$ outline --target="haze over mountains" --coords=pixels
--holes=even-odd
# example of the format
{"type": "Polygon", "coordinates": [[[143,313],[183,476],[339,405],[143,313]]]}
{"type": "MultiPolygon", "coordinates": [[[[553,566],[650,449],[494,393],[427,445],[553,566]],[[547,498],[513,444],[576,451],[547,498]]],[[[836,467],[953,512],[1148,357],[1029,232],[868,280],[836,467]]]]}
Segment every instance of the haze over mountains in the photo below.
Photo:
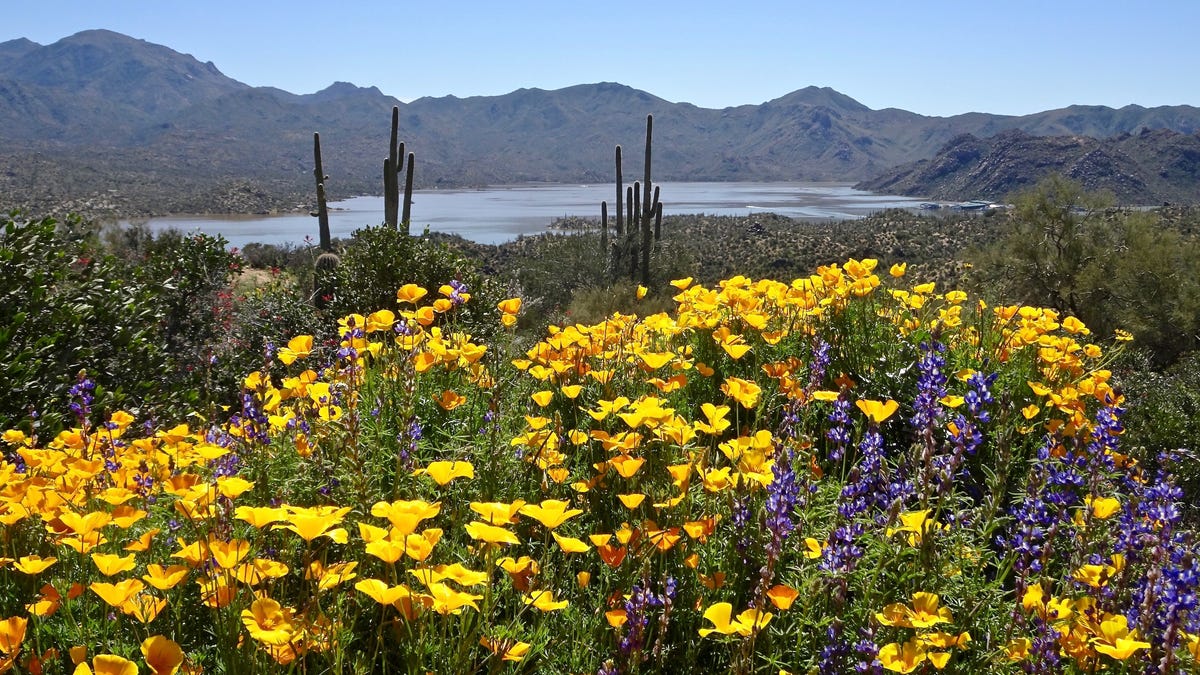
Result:
{"type": "MultiPolygon", "coordinates": [[[[248,189],[296,196],[312,189],[312,132],[320,131],[329,189],[334,196],[378,191],[392,105],[401,107],[401,137],[417,156],[417,186],[458,186],[530,182],[596,182],[612,180],[613,145],[626,146],[626,175],[638,175],[646,113],[655,115],[655,177],[660,180],[861,180],[875,178],[896,166],[931,158],[952,140],[961,145],[964,133],[981,140],[1013,129],[1030,136],[1141,137],[1143,128],[1168,130],[1153,139],[1160,147],[1182,142],[1185,150],[1157,152],[1155,161],[1191,163],[1146,167],[1118,156],[1109,167],[1116,172],[1149,171],[1169,177],[1194,178],[1196,158],[1188,154],[1200,129],[1200,107],[1076,106],[1018,117],[973,113],[940,119],[896,109],[873,110],[829,88],[807,87],[766,103],[714,110],[673,102],[615,83],[584,84],[557,90],[521,89],[502,96],[421,98],[405,104],[376,89],[338,82],[315,94],[299,95],[268,87],[251,87],[225,76],[216,66],[161,46],[108,31],[93,29],[45,46],[23,39],[0,43],[0,142],[7,149],[0,161],[0,201],[15,200],[14,194],[69,197],[116,192],[136,207],[159,192],[202,191],[233,182],[253,184],[248,189]]],[[[1162,197],[1154,181],[1140,180],[1146,190],[1123,193],[1129,199],[1162,197]]],[[[151,210],[197,208],[161,196],[151,210]]],[[[1128,154],[1137,141],[1127,139],[1104,152],[1128,154]]],[[[1171,187],[1169,199],[1180,199],[1186,189],[1171,187]]]]}

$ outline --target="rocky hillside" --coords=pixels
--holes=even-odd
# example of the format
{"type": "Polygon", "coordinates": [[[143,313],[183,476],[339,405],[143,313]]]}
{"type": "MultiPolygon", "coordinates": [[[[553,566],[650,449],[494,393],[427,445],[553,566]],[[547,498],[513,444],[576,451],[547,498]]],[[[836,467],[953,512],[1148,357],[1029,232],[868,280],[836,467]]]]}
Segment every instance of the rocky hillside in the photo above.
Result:
{"type": "Polygon", "coordinates": [[[1098,139],[1085,136],[1035,136],[1016,130],[1003,132],[986,139],[966,134],[949,141],[933,158],[901,166],[855,186],[861,189],[888,193],[927,197],[940,200],[1000,200],[1013,193],[1030,187],[1050,173],[1058,173],[1080,183],[1089,191],[1111,193],[1121,204],[1200,203],[1200,134],[1185,134],[1163,129],[1144,129],[1139,132],[1098,139]]]}
{"type": "MultiPolygon", "coordinates": [[[[115,190],[135,212],[164,212],[184,205],[221,204],[202,195],[248,181],[270,193],[258,206],[288,204],[298,194],[311,193],[311,133],[321,132],[329,191],[333,198],[378,191],[391,107],[400,107],[403,140],[417,156],[416,184],[420,187],[498,184],[533,181],[594,182],[611,179],[613,146],[640,149],[646,114],[655,115],[655,177],[661,180],[863,180],[892,167],[930,157],[942,146],[965,133],[982,139],[1014,128],[1032,134],[1108,136],[1159,127],[1190,135],[1200,130],[1200,107],[1120,108],[1078,106],[1020,117],[974,113],[945,118],[924,116],[897,109],[874,110],[829,88],[805,87],[770,102],[715,110],[674,102],[616,83],[584,84],[557,90],[522,89],[501,96],[423,98],[405,104],[374,88],[339,82],[315,94],[298,95],[270,87],[251,87],[225,76],[216,66],[161,46],[108,31],[85,31],[45,46],[23,39],[0,43],[0,202],[0,209],[57,200],[104,200],[115,190]]],[[[638,176],[640,152],[627,152],[626,174],[638,176]]]]}

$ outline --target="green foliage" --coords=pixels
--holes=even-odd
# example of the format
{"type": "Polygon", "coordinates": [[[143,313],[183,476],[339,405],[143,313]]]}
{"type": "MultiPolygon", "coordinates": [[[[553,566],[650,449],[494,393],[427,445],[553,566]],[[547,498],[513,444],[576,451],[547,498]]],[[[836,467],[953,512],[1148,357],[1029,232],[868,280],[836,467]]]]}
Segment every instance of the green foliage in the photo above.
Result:
{"type": "Polygon", "coordinates": [[[670,287],[648,294],[641,300],[637,299],[637,285],[628,281],[619,281],[608,287],[594,287],[584,288],[575,293],[566,312],[568,318],[572,321],[584,324],[598,323],[615,313],[648,315],[672,311],[676,305],[671,298],[670,287]]]}
{"type": "Polygon", "coordinates": [[[1150,365],[1148,355],[1144,355],[1128,368],[1121,380],[1127,384],[1124,391],[1128,401],[1125,425],[1129,450],[1142,461],[1153,463],[1162,453],[1180,451],[1182,456],[1177,468],[1180,485],[1185,491],[1188,516],[1195,522],[1200,516],[1200,461],[1195,448],[1195,439],[1200,438],[1200,352],[1186,355],[1165,371],[1157,372],[1150,365]]]}
{"type": "Polygon", "coordinates": [[[999,240],[973,255],[977,280],[1006,300],[1043,305],[1080,318],[1099,335],[1112,335],[1117,328],[1131,332],[1139,345],[1149,348],[1158,363],[1167,363],[1200,345],[1200,249],[1196,242],[1160,225],[1154,213],[1104,210],[1105,200],[1085,193],[1080,185],[1054,175],[1016,199],[1015,208],[999,240]]]}
{"type": "Polygon", "coordinates": [[[283,275],[275,275],[267,282],[240,293],[226,295],[230,314],[227,321],[227,331],[214,343],[213,352],[215,357],[210,382],[210,398],[215,401],[228,402],[236,399],[243,378],[247,373],[270,366],[277,348],[286,345],[289,339],[298,335],[313,335],[317,344],[327,343],[337,337],[327,317],[317,310],[299,290],[303,284],[283,275]]]}
{"type": "Polygon", "coordinates": [[[131,408],[149,415],[184,412],[201,401],[206,348],[222,330],[214,310],[218,292],[237,268],[237,259],[225,251],[223,240],[202,235],[159,234],[156,238],[142,228],[109,235],[109,240],[119,243],[120,257],[102,244],[96,230],[79,220],[30,220],[14,214],[0,222],[0,260],[4,265],[0,289],[0,378],[10,385],[0,406],[0,425],[11,426],[35,413],[43,430],[54,431],[67,421],[67,390],[83,369],[97,384],[97,404],[105,409],[131,408]]]}
{"type": "Polygon", "coordinates": [[[456,254],[447,246],[422,237],[414,237],[386,226],[372,226],[355,231],[341,255],[336,271],[334,296],[326,308],[329,315],[339,317],[352,313],[367,313],[383,308],[397,309],[396,290],[408,283],[415,283],[434,293],[449,280],[456,280],[467,285],[469,292],[477,298],[466,305],[460,321],[464,329],[476,335],[491,335],[495,329],[495,303],[500,299],[498,289],[478,273],[475,263],[456,254]]]}

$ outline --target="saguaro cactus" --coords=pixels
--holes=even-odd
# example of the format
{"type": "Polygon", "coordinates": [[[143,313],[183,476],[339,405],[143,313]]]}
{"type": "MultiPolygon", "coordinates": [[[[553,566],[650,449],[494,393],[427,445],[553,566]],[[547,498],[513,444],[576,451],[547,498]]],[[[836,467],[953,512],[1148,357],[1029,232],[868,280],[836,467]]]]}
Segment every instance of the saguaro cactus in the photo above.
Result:
{"type": "Polygon", "coordinates": [[[328,217],[328,213],[325,189],[325,182],[329,177],[324,174],[321,154],[320,137],[318,132],[314,132],[314,176],[316,184],[317,202],[317,210],[314,214],[318,219],[320,248],[326,252],[331,252],[332,248],[328,217]]]}
{"type": "Polygon", "coordinates": [[[409,232],[415,158],[414,152],[407,155],[407,169],[406,173],[402,217],[400,212],[399,174],[406,171],[402,164],[405,158],[405,144],[398,139],[399,115],[399,106],[394,106],[392,110],[391,125],[388,157],[384,161],[385,223],[396,230],[401,223],[406,234],[409,232]]]}
{"type": "Polygon", "coordinates": [[[400,139],[400,106],[391,106],[391,136],[388,145],[388,159],[383,160],[383,219],[393,230],[402,225],[406,235],[409,231],[409,218],[412,214],[413,200],[413,168],[417,160],[413,153],[408,153],[408,172],[404,171],[402,164],[404,160],[404,144],[400,139]],[[404,204],[403,215],[400,215],[400,173],[404,173],[404,204]]]}
{"type": "MultiPolygon", "coordinates": [[[[610,249],[607,238],[607,218],[602,216],[602,253],[607,256],[611,273],[616,274],[625,267],[627,256],[630,279],[640,278],[643,284],[649,283],[649,266],[652,248],[656,248],[661,236],[661,215],[662,209],[659,186],[652,186],[651,173],[653,116],[647,114],[644,173],[643,181],[623,190],[622,159],[621,145],[616,146],[615,157],[616,181],[616,222],[614,244],[610,249]]],[[[601,212],[606,214],[607,204],[603,203],[601,212]]]]}
{"type": "Polygon", "coordinates": [[[337,267],[340,263],[340,258],[333,252],[325,188],[325,183],[328,179],[323,170],[319,132],[314,132],[314,177],[316,182],[317,202],[317,211],[312,214],[318,218],[320,247],[322,252],[315,261],[312,302],[319,309],[323,309],[333,294],[337,267]]]}

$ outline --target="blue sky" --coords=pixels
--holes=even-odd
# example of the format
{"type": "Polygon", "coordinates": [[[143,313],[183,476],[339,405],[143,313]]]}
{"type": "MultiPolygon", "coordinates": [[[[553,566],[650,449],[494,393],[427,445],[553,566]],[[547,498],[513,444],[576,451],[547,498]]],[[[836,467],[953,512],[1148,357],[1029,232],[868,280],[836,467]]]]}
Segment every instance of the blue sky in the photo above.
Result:
{"type": "Polygon", "coordinates": [[[226,75],[252,85],[266,85],[308,94],[338,80],[377,86],[385,93],[407,101],[423,96],[499,95],[525,86],[547,89],[601,81],[617,81],[670,100],[711,108],[760,103],[809,85],[829,86],[875,109],[893,107],[940,116],[969,112],[1024,114],[1078,103],[1110,106],[1200,104],[1200,0],[1126,2],[1059,0],[984,2],[850,0],[816,4],[795,0],[579,2],[573,0],[484,2],[335,2],[230,0],[57,0],[6,2],[0,42],[23,36],[45,45],[86,28],[105,28],[164,45],[217,65],[226,75]]]}

